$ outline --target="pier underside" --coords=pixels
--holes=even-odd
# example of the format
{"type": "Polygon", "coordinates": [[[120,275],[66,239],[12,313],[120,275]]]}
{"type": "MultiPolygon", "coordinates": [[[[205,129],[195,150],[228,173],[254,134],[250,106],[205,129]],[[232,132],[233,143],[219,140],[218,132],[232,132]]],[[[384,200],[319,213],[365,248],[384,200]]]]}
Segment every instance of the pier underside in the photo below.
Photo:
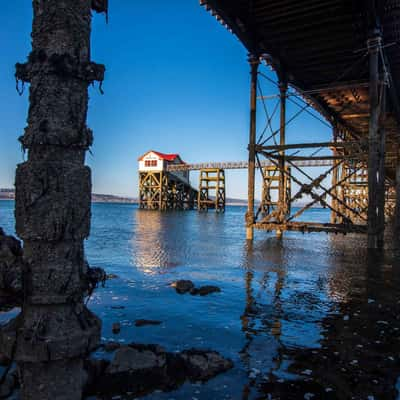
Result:
{"type": "Polygon", "coordinates": [[[339,0],[202,0],[201,2],[216,18],[239,38],[248,50],[251,71],[250,130],[249,139],[247,237],[252,240],[254,228],[276,231],[278,235],[287,230],[307,232],[322,231],[339,233],[368,232],[368,248],[382,248],[385,225],[397,210],[396,218],[397,228],[400,233],[400,192],[399,141],[400,107],[397,83],[400,78],[400,53],[398,47],[400,39],[400,0],[343,1],[339,0]],[[287,136],[286,128],[302,114],[307,113],[332,129],[332,138],[324,143],[315,142],[312,137],[303,142],[287,136]],[[264,185],[261,209],[255,210],[255,175],[257,167],[261,171],[266,159],[271,162],[275,170],[276,179],[266,180],[262,173],[264,185]],[[330,223],[301,221],[302,213],[314,206],[322,206],[331,210],[330,223]],[[328,161],[326,169],[315,172],[297,165],[299,161],[313,162],[328,161]],[[259,111],[265,116],[265,123],[260,124],[259,111]],[[271,68],[276,73],[277,79],[270,78],[271,68]],[[272,84],[276,87],[275,93],[268,93],[272,84]],[[298,110],[288,116],[288,108],[298,110]]]}

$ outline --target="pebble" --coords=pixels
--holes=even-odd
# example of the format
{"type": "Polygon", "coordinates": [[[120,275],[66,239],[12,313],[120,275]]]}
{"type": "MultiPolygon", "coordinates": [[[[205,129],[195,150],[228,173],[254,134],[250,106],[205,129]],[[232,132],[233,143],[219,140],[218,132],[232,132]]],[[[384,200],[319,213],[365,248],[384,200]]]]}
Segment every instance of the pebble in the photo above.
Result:
{"type": "Polygon", "coordinates": [[[315,395],[312,393],[307,393],[304,395],[304,399],[307,400],[309,400],[313,398],[315,395]]]}
{"type": "Polygon", "coordinates": [[[345,315],[343,318],[344,321],[347,321],[351,318],[347,315],[345,315]]]}
{"type": "Polygon", "coordinates": [[[112,324],[112,331],[115,335],[116,334],[120,333],[121,328],[121,324],[118,322],[112,324]]]}
{"type": "Polygon", "coordinates": [[[302,372],[303,375],[308,375],[309,377],[312,373],[312,370],[308,369],[307,369],[303,371],[302,372]]]}
{"type": "Polygon", "coordinates": [[[258,374],[259,375],[261,372],[261,371],[255,368],[252,368],[249,374],[249,378],[252,379],[256,378],[258,374]]]}

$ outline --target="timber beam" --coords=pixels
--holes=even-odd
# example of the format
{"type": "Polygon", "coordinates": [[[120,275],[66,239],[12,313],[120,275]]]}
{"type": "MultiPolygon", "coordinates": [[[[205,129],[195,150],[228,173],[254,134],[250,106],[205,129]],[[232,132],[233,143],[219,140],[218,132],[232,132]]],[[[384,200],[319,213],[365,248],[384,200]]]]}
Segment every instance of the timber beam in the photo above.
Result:
{"type": "Polygon", "coordinates": [[[336,233],[346,234],[349,233],[366,233],[367,229],[366,225],[344,224],[318,223],[316,222],[296,222],[284,223],[270,222],[268,223],[256,223],[254,226],[256,229],[270,231],[293,231],[305,233],[317,232],[336,233]]]}

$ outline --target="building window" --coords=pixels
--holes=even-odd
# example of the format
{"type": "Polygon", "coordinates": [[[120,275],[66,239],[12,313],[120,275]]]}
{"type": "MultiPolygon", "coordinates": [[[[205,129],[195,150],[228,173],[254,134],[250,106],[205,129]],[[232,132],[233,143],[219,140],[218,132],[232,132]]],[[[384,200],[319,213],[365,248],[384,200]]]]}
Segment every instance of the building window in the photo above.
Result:
{"type": "Polygon", "coordinates": [[[157,167],[158,163],[157,160],[145,160],[145,167],[157,167]]]}

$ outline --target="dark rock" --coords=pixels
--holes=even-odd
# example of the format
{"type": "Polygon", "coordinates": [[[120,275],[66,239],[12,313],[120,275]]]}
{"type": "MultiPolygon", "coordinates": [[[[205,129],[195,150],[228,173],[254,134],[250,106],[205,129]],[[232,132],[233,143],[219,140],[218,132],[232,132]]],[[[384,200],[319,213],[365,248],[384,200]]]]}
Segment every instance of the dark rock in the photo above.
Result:
{"type": "Polygon", "coordinates": [[[122,394],[129,391],[134,396],[140,396],[158,390],[168,391],[177,388],[188,380],[192,382],[199,381],[205,381],[233,367],[232,361],[224,358],[218,353],[213,351],[192,349],[177,353],[168,353],[162,347],[155,345],[131,344],[127,346],[122,346],[117,350],[113,359],[96,381],[88,384],[87,394],[122,394]]]}
{"type": "Polygon", "coordinates": [[[190,294],[204,296],[212,293],[221,292],[221,290],[219,287],[210,285],[205,285],[207,286],[202,286],[199,288],[195,288],[191,289],[190,294]]]}
{"type": "Polygon", "coordinates": [[[22,259],[23,255],[23,251],[21,246],[21,242],[11,236],[6,236],[3,230],[0,230],[0,295],[5,298],[10,297],[19,297],[22,293],[22,275],[23,263],[22,259]]]}
{"type": "Polygon", "coordinates": [[[191,381],[204,381],[230,369],[234,366],[232,361],[221,356],[218,352],[205,350],[190,349],[184,351],[179,355],[184,361],[187,374],[187,378],[191,381]]]}
{"type": "Polygon", "coordinates": [[[163,322],[156,320],[151,320],[141,319],[137,319],[139,320],[135,320],[135,325],[136,327],[140,327],[148,325],[159,325],[163,322]]]}
{"type": "Polygon", "coordinates": [[[99,378],[99,377],[103,376],[106,369],[109,365],[111,363],[107,360],[101,359],[87,359],[86,361],[85,359],[84,367],[87,374],[87,381],[86,385],[88,386],[95,385],[99,378]]]}
{"type": "Polygon", "coordinates": [[[9,373],[2,384],[0,384],[0,398],[8,398],[18,386],[18,379],[16,373],[9,373]]]}
{"type": "Polygon", "coordinates": [[[111,341],[104,344],[103,347],[106,352],[111,352],[116,350],[120,348],[121,347],[120,343],[112,341],[111,341]]]}
{"type": "Polygon", "coordinates": [[[121,328],[121,324],[118,322],[112,324],[112,331],[115,335],[116,334],[120,333],[121,328]]]}
{"type": "Polygon", "coordinates": [[[194,288],[194,285],[192,281],[188,280],[179,280],[177,281],[172,283],[171,286],[175,288],[176,292],[180,294],[184,294],[190,291],[194,288]]]}
{"type": "Polygon", "coordinates": [[[128,346],[124,346],[117,350],[114,358],[106,371],[106,374],[114,374],[126,372],[133,372],[143,370],[152,370],[162,368],[166,365],[166,352],[156,352],[149,348],[136,348],[128,346]]]}
{"type": "Polygon", "coordinates": [[[118,275],[110,273],[111,274],[107,274],[106,279],[107,277],[107,280],[117,279],[119,278],[118,275]]]}
{"type": "Polygon", "coordinates": [[[91,293],[100,284],[104,287],[107,276],[105,272],[102,268],[96,267],[91,267],[87,266],[86,279],[88,287],[89,293],[91,293]]]}
{"type": "Polygon", "coordinates": [[[121,309],[125,309],[125,306],[111,306],[111,309],[117,309],[117,310],[121,309]]]}

